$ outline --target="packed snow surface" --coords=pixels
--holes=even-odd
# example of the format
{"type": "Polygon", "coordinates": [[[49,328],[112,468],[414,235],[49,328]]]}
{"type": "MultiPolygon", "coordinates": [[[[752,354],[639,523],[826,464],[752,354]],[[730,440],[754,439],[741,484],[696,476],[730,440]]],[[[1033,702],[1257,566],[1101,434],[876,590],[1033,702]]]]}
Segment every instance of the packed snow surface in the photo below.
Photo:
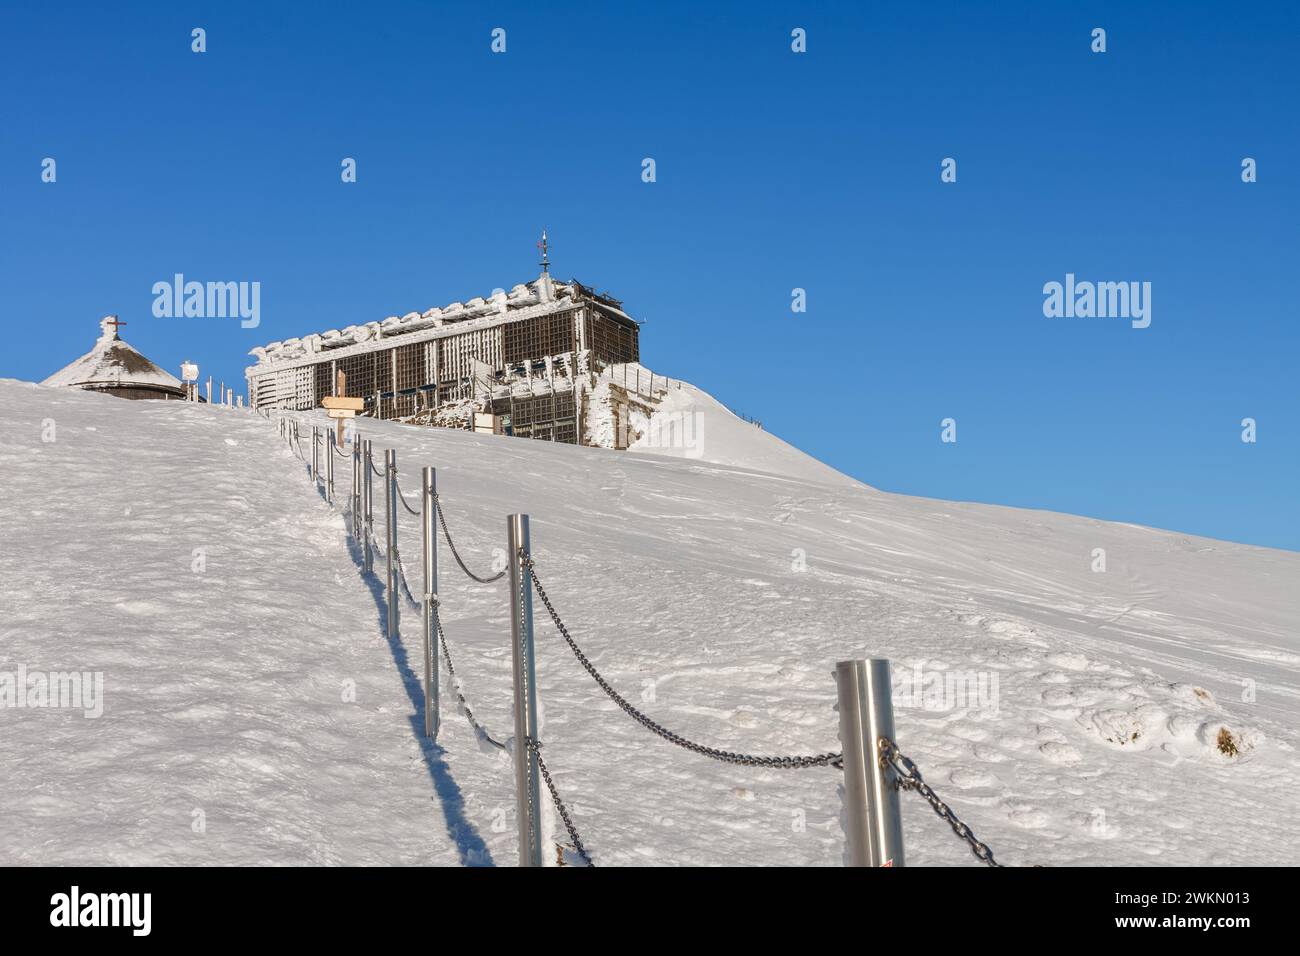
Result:
{"type": "MultiPolygon", "coordinates": [[[[1005,864],[1289,864],[1299,851],[1300,555],[1063,515],[886,495],[835,473],[685,386],[664,405],[699,440],[660,436],[625,453],[362,420],[362,435],[397,451],[402,490],[416,503],[421,465],[433,465],[450,527],[465,560],[480,574],[490,571],[510,512],[530,513],[537,572],[578,643],[613,686],[662,725],[711,747],[773,756],[838,750],[834,662],[855,657],[888,657],[895,663],[897,741],[938,792],[1005,864]]],[[[510,758],[476,740],[443,675],[443,726],[436,746],[422,741],[420,620],[403,601],[401,641],[384,639],[383,563],[367,578],[341,510],[326,503],[271,423],[243,409],[125,399],[0,381],[3,548],[0,552],[0,766],[0,864],[515,864],[516,827],[510,758]],[[102,716],[13,697],[18,671],[102,673],[102,716]]],[[[839,864],[843,847],[835,769],[765,770],[717,763],[658,739],[619,710],[581,668],[537,603],[536,626],[545,759],[597,864],[839,864]]],[[[494,737],[511,736],[508,586],[469,581],[440,546],[442,615],[464,694],[494,737]]],[[[915,794],[903,794],[908,865],[978,865],[969,852],[915,794]]],[[[418,521],[400,510],[399,541],[408,573],[419,573],[418,521]]],[[[338,459],[339,490],[349,487],[350,465],[338,459]]]]}

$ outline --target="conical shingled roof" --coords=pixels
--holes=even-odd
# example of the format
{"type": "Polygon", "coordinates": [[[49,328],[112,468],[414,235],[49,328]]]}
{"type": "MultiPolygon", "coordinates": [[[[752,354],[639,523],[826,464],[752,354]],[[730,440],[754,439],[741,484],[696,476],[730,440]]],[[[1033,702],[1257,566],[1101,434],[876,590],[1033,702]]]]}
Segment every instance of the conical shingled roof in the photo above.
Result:
{"type": "Polygon", "coordinates": [[[184,388],[181,381],[163,370],[118,337],[115,316],[107,316],[101,322],[101,335],[92,350],[45,379],[42,385],[76,387],[95,390],[139,389],[183,396],[184,388]]]}

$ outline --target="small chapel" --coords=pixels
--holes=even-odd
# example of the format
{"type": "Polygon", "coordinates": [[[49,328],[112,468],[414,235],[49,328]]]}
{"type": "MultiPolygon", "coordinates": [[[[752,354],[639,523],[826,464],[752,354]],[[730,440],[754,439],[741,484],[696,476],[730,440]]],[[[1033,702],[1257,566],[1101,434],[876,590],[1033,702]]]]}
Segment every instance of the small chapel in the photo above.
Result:
{"type": "Polygon", "coordinates": [[[119,337],[118,328],[128,323],[118,321],[117,315],[109,315],[100,321],[101,333],[94,347],[87,353],[45,379],[41,385],[73,387],[129,399],[185,400],[186,385],[148,359],[119,337]]]}

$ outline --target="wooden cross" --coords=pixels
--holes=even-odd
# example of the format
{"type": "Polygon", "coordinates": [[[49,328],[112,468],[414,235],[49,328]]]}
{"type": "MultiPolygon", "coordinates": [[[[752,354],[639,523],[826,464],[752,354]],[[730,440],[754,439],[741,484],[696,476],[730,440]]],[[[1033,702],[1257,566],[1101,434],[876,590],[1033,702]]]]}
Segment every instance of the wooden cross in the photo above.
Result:
{"type": "Polygon", "coordinates": [[[118,320],[116,316],[114,316],[111,321],[107,322],[108,325],[114,326],[116,334],[116,327],[124,325],[128,323],[118,320]]]}

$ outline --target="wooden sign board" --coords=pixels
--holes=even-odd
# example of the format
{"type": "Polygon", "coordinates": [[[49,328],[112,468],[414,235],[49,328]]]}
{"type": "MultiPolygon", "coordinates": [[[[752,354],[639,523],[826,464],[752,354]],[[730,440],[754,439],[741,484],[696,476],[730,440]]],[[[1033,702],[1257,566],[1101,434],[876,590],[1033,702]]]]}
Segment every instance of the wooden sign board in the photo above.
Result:
{"type": "Polygon", "coordinates": [[[361,397],[331,396],[322,397],[322,406],[330,410],[350,410],[354,412],[358,412],[364,409],[365,400],[361,397]]]}
{"type": "Polygon", "coordinates": [[[327,414],[330,419],[346,419],[355,418],[357,414],[356,409],[344,408],[331,408],[327,407],[327,414]]]}

